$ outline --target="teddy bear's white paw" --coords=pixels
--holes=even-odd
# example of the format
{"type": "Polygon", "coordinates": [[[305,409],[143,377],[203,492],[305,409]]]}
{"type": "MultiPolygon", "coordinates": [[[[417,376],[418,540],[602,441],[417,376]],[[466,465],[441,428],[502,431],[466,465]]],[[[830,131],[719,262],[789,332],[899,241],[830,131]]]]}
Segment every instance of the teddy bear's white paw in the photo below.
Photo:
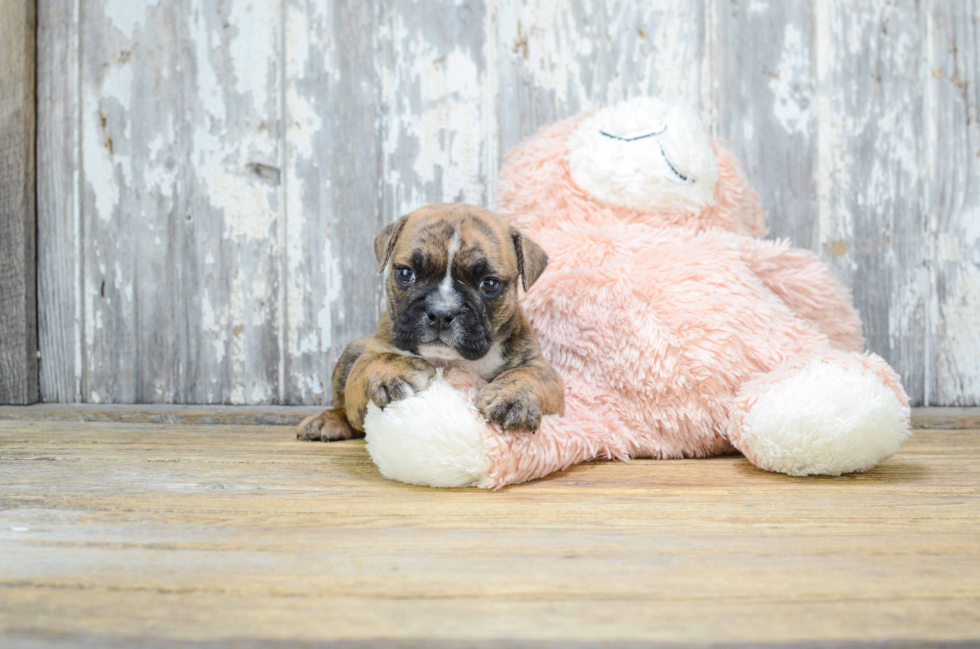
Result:
{"type": "Polygon", "coordinates": [[[464,487],[481,486],[489,477],[489,462],[484,442],[486,425],[473,404],[467,401],[466,394],[454,388],[438,370],[428,388],[406,399],[390,403],[383,410],[370,403],[364,423],[368,453],[384,477],[411,484],[435,487],[464,487]]]}
{"type": "Polygon", "coordinates": [[[780,379],[767,385],[757,394],[742,419],[740,429],[732,440],[748,459],[761,468],[796,476],[813,475],[840,475],[844,473],[867,471],[894,454],[910,435],[909,409],[879,375],[856,359],[826,359],[817,357],[780,379]]]}

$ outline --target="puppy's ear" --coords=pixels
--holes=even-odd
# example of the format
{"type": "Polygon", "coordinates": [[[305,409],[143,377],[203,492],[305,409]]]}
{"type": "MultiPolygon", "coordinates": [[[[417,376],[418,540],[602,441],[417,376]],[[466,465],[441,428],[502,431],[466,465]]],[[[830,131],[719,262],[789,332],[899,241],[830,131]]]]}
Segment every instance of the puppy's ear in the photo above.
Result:
{"type": "Polygon", "coordinates": [[[374,249],[379,266],[379,273],[383,272],[386,267],[398,238],[407,222],[408,215],[401,217],[396,221],[387,225],[379,231],[374,240],[374,249]]]}
{"type": "Polygon", "coordinates": [[[548,256],[540,246],[532,240],[523,236],[519,231],[512,227],[510,231],[516,253],[518,269],[522,279],[523,288],[526,292],[545,270],[548,262],[548,256]]]}

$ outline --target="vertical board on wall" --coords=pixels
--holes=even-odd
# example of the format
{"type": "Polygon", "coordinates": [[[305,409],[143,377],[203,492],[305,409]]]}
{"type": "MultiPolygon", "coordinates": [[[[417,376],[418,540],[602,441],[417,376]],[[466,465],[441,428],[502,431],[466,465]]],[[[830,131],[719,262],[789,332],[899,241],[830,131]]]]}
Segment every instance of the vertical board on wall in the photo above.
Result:
{"type": "Polygon", "coordinates": [[[38,262],[38,315],[39,347],[41,351],[40,392],[43,400],[53,402],[82,402],[81,382],[83,367],[81,333],[83,319],[79,262],[83,243],[77,192],[80,172],[78,84],[79,78],[79,12],[81,0],[70,2],[42,2],[38,8],[37,100],[38,104],[37,156],[38,262]]]}
{"type": "Polygon", "coordinates": [[[815,55],[817,63],[817,158],[818,240],[825,258],[851,289],[862,317],[867,348],[885,357],[903,377],[906,390],[914,402],[922,402],[925,354],[924,329],[929,256],[924,242],[927,232],[922,206],[923,179],[922,96],[923,85],[920,53],[923,41],[920,8],[913,3],[893,3],[882,0],[858,3],[839,0],[815,3],[815,55]]]}
{"type": "MultiPolygon", "coordinates": [[[[182,11],[175,7],[179,21],[182,113],[179,144],[181,155],[191,163],[182,167],[177,217],[168,221],[180,230],[183,298],[187,362],[182,368],[184,394],[177,399],[197,402],[250,403],[278,402],[279,395],[279,289],[283,200],[281,178],[283,115],[281,97],[281,10],[278,2],[192,0],[182,11]],[[184,47],[193,53],[184,59],[184,47]]],[[[144,338],[148,346],[159,344],[144,338]]]]}
{"type": "Polygon", "coordinates": [[[378,320],[381,284],[372,250],[373,236],[384,225],[380,214],[381,140],[379,129],[379,75],[374,34],[378,29],[379,11],[373,1],[287,0],[285,6],[285,86],[286,146],[285,182],[286,204],[284,266],[285,352],[281,360],[285,403],[330,403],[330,370],[348,342],[371,332],[378,320]]]}
{"type": "Polygon", "coordinates": [[[926,388],[926,404],[976,405],[980,394],[980,77],[980,18],[976,2],[938,0],[931,5],[927,23],[930,28],[927,86],[928,116],[924,131],[928,138],[927,210],[933,258],[929,328],[926,332],[930,343],[930,371],[926,388]]]}
{"type": "Polygon", "coordinates": [[[35,0],[0,0],[0,153],[0,404],[26,404],[36,402],[38,395],[37,338],[36,237],[35,117],[36,7],[35,0]]]}

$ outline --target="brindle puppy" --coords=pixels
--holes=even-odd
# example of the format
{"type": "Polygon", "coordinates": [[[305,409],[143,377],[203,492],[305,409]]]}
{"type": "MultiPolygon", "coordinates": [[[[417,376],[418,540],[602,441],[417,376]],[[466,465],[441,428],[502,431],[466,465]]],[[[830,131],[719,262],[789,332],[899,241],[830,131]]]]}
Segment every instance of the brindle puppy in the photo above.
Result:
{"type": "Polygon", "coordinates": [[[537,430],[544,414],[562,414],[564,407],[563,380],[540,354],[531,328],[518,304],[518,281],[527,290],[546,268],[547,256],[541,248],[487,209],[463,204],[438,204],[421,208],[380,230],[373,244],[381,272],[392,262],[386,285],[387,308],[374,334],[352,342],[344,351],[332,375],[334,407],[299,424],[298,438],[329,441],[360,437],[369,400],[381,408],[426,388],[437,367],[458,366],[470,369],[489,382],[478,395],[477,408],[488,419],[508,429],[537,430]]]}

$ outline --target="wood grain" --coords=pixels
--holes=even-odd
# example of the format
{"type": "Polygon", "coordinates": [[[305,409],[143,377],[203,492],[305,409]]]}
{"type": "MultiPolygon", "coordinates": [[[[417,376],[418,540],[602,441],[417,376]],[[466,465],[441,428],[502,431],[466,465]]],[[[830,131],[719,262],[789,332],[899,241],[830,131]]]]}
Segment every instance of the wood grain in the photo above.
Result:
{"type": "MultiPolygon", "coordinates": [[[[179,425],[284,426],[296,426],[309,415],[321,412],[323,406],[247,406],[148,404],[143,405],[121,404],[61,404],[39,403],[28,406],[0,406],[0,420],[102,422],[179,425]]],[[[928,420],[938,428],[963,427],[980,427],[980,412],[975,409],[967,409],[970,413],[945,416],[937,413],[928,420]]]]}
{"type": "Polygon", "coordinates": [[[32,403],[38,399],[36,258],[35,141],[35,70],[36,6],[34,0],[1,0],[0,5],[0,146],[0,403],[21,404],[32,403]]]}
{"type": "Polygon", "coordinates": [[[794,478],[762,472],[739,458],[586,464],[541,481],[497,491],[423,489],[383,480],[358,441],[325,444],[299,443],[283,428],[185,427],[64,422],[0,422],[0,461],[5,479],[0,527],[5,559],[0,565],[0,632],[40,644],[68,637],[108,646],[125,640],[223,642],[374,640],[634,641],[788,643],[980,640],[980,436],[977,431],[920,431],[897,456],[867,474],[828,479],[794,478]]]}
{"type": "Polygon", "coordinates": [[[77,0],[40,6],[38,229],[42,398],[49,401],[256,404],[326,404],[330,369],[345,344],[374,328],[382,300],[370,244],[377,229],[423,202],[462,200],[493,206],[493,187],[506,152],[544,124],[625,98],[655,93],[694,108],[712,133],[727,140],[741,159],[769,214],[772,234],[819,253],[851,289],[864,321],[868,347],[894,364],[915,405],[980,405],[980,191],[976,180],[980,147],[977,74],[979,7],[969,0],[894,3],[888,0],[781,3],[769,1],[474,1],[184,0],[168,3],[77,0]]]}
{"type": "MultiPolygon", "coordinates": [[[[101,405],[37,403],[29,406],[0,406],[0,420],[102,422],[150,423],[176,425],[233,425],[238,426],[271,425],[295,426],[308,416],[322,411],[322,406],[250,406],[153,404],[137,405],[105,404],[101,405]]],[[[925,407],[912,409],[912,429],[980,429],[980,407],[925,407]]]]}
{"type": "Polygon", "coordinates": [[[38,8],[37,107],[37,226],[38,248],[37,268],[39,345],[42,355],[40,378],[40,398],[48,402],[81,402],[83,391],[84,348],[81,328],[84,321],[82,293],[82,260],[84,237],[81,225],[79,195],[81,168],[79,135],[80,125],[79,2],[42,2],[38,8]]]}
{"type": "Polygon", "coordinates": [[[980,390],[980,220],[980,58],[980,22],[976,2],[936,2],[930,5],[927,20],[930,31],[926,101],[929,118],[925,131],[930,182],[927,186],[926,209],[929,220],[929,238],[934,251],[930,277],[929,331],[930,357],[926,388],[929,403],[952,405],[974,405],[980,390]]]}

